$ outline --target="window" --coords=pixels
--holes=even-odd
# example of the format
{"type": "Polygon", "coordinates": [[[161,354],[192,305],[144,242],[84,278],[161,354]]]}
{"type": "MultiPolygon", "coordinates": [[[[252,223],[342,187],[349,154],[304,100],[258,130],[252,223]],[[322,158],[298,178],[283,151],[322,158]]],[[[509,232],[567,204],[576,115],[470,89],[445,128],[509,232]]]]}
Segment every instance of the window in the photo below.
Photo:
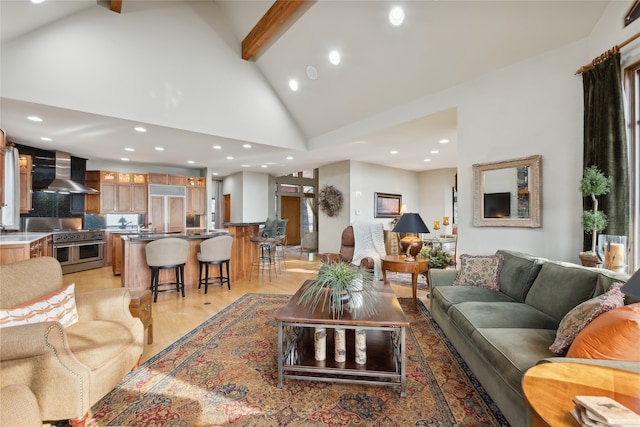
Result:
{"type": "Polygon", "coordinates": [[[631,251],[629,259],[629,267],[628,272],[631,273],[640,268],[640,209],[638,205],[640,202],[640,60],[625,69],[625,80],[627,100],[628,122],[628,138],[630,169],[630,184],[631,190],[630,205],[630,245],[631,251]]]}

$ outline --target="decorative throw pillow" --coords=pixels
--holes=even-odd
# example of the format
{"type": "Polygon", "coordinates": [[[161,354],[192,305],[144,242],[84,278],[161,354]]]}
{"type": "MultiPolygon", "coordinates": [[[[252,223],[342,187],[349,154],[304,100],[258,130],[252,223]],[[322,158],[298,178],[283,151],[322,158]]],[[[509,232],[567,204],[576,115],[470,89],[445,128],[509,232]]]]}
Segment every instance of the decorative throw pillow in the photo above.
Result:
{"type": "Polygon", "coordinates": [[[465,254],[460,255],[460,268],[453,283],[454,286],[474,286],[499,291],[499,285],[498,281],[504,260],[503,254],[499,254],[483,256],[476,256],[465,254]]]}
{"type": "Polygon", "coordinates": [[[596,318],[579,333],[567,353],[567,357],[594,359],[621,360],[640,362],[640,353],[637,346],[640,341],[640,302],[611,310],[596,318]]]}
{"type": "Polygon", "coordinates": [[[51,321],[59,321],[64,328],[70,326],[78,321],[78,317],[74,293],[75,283],[50,294],[10,309],[0,309],[0,328],[13,326],[51,321]]]}
{"type": "Polygon", "coordinates": [[[571,345],[577,335],[581,331],[593,320],[600,315],[610,310],[624,305],[624,295],[620,290],[622,283],[613,283],[605,294],[595,297],[578,305],[566,314],[559,325],[554,342],[548,349],[557,354],[564,354],[571,345]]]}

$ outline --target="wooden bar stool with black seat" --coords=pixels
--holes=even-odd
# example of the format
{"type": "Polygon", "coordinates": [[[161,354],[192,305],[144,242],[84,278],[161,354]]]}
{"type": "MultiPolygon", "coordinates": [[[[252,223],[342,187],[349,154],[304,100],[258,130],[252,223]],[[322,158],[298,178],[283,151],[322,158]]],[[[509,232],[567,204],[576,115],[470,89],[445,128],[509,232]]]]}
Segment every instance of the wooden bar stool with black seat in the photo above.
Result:
{"type": "Polygon", "coordinates": [[[205,287],[204,293],[207,294],[209,284],[222,286],[226,283],[230,291],[230,283],[229,264],[231,256],[233,237],[229,235],[223,235],[204,240],[200,245],[200,252],[196,254],[199,262],[199,273],[198,290],[203,283],[205,287]],[[219,265],[219,276],[209,276],[209,265],[219,265]],[[226,277],[223,273],[223,264],[226,269],[226,277]],[[203,267],[205,271],[204,278],[202,274],[203,267]]]}
{"type": "Polygon", "coordinates": [[[182,297],[185,298],[184,273],[184,267],[187,261],[189,244],[185,239],[170,237],[153,241],[147,244],[146,249],[146,261],[151,270],[151,290],[153,293],[153,301],[157,301],[158,292],[174,291],[181,292],[182,297]],[[175,282],[159,283],[160,269],[175,269],[175,282]],[[164,289],[159,288],[166,286],[172,286],[172,288],[164,289]]]}

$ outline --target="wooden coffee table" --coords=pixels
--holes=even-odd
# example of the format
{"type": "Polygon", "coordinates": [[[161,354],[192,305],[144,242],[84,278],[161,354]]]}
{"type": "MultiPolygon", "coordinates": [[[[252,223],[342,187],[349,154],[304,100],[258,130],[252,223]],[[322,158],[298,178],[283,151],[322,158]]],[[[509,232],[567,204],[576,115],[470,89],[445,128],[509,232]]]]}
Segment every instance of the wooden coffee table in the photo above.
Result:
{"type": "Polygon", "coordinates": [[[390,285],[387,283],[378,285],[376,306],[377,314],[370,316],[360,314],[360,318],[354,319],[348,311],[344,312],[340,319],[333,319],[329,309],[323,310],[319,303],[314,311],[297,304],[305,286],[303,285],[276,317],[278,324],[278,387],[283,388],[283,378],[342,383],[354,383],[400,387],[400,396],[406,397],[406,380],[405,363],[406,357],[405,334],[409,323],[390,285]],[[340,363],[334,359],[334,329],[344,329],[346,337],[346,361],[340,363]],[[315,328],[326,328],[326,360],[315,360],[314,334],[315,328]],[[366,335],[366,363],[357,365],[355,358],[355,331],[364,331],[366,335]]]}
{"type": "Polygon", "coordinates": [[[386,271],[408,273],[412,273],[412,291],[414,306],[417,306],[417,279],[419,273],[428,271],[428,260],[425,258],[417,258],[413,261],[406,261],[406,255],[389,255],[382,258],[382,277],[383,281],[386,281],[386,271]]]}
{"type": "Polygon", "coordinates": [[[640,413],[640,374],[627,371],[600,366],[576,363],[546,363],[535,366],[526,371],[522,383],[524,395],[531,411],[531,427],[551,426],[556,427],[569,426],[574,427],[578,425],[573,416],[569,413],[575,406],[572,399],[577,395],[590,395],[607,396],[619,402],[635,412],[640,413]]]}

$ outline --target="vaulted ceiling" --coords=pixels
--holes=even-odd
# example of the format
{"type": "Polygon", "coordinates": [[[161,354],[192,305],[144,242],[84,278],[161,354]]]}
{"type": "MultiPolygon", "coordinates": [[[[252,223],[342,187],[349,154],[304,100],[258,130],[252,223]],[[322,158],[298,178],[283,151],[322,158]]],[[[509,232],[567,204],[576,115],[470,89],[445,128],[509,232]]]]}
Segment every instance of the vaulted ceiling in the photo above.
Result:
{"type": "Polygon", "coordinates": [[[125,156],[133,162],[211,169],[225,175],[245,169],[279,175],[347,159],[351,159],[416,171],[456,166],[457,118],[455,105],[417,117],[411,106],[413,101],[438,94],[480,76],[588,36],[609,2],[605,1],[401,1],[406,16],[402,26],[391,26],[388,17],[392,1],[318,1],[305,3],[248,61],[242,60],[242,42],[274,3],[267,1],[183,1],[123,0],[119,14],[109,10],[109,4],[92,0],[49,0],[37,5],[25,0],[3,0],[0,4],[2,60],[0,124],[12,139],[22,144],[67,151],[80,157],[120,161],[125,156]],[[341,52],[341,63],[334,67],[326,57],[331,49],[341,52]],[[164,110],[154,111],[154,107],[161,91],[164,110]],[[32,114],[45,119],[39,124],[25,119],[32,114]],[[297,80],[300,88],[294,92],[288,85],[291,79],[297,80]],[[143,125],[148,131],[140,135],[131,129],[143,125]],[[153,150],[162,145],[166,151],[153,150]]]}

